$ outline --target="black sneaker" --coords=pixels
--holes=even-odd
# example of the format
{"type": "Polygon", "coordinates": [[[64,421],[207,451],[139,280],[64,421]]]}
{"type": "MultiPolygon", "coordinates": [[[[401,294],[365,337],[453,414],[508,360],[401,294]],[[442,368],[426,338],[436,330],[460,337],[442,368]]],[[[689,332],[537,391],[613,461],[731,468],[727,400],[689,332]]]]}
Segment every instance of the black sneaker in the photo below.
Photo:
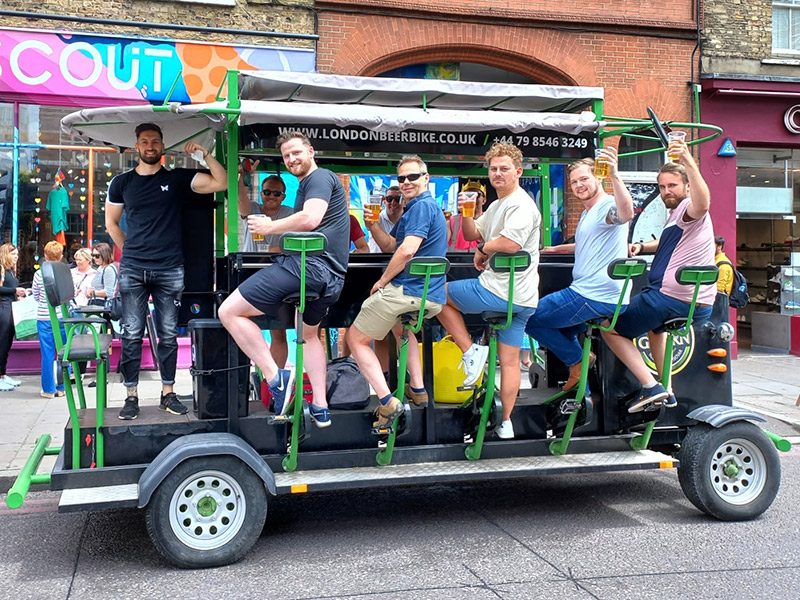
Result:
{"type": "Polygon", "coordinates": [[[178,398],[174,392],[170,392],[165,395],[161,394],[159,409],[175,415],[184,415],[188,413],[188,409],[178,398]]]}
{"type": "Polygon", "coordinates": [[[668,397],[668,393],[664,387],[659,383],[656,383],[652,388],[642,388],[637,398],[628,405],[628,412],[631,413],[641,412],[647,406],[658,402],[662,402],[668,397]]]}
{"type": "Polygon", "coordinates": [[[125,403],[118,416],[119,420],[133,420],[138,417],[140,410],[138,404],[138,397],[133,396],[129,396],[125,399],[125,403]]]}

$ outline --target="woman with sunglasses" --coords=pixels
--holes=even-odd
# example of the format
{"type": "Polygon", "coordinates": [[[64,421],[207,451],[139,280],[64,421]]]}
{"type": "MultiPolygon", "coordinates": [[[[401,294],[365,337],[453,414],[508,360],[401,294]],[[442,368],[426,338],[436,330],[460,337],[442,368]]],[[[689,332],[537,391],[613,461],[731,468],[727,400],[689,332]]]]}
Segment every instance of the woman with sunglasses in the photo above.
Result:
{"type": "Polygon", "coordinates": [[[19,255],[18,249],[12,244],[3,244],[0,248],[0,391],[12,391],[15,387],[19,386],[21,382],[6,375],[7,361],[14,337],[14,325],[12,309],[12,302],[25,296],[27,292],[24,288],[19,287],[19,282],[16,275],[16,268],[19,255]]]}
{"type": "Polygon", "coordinates": [[[115,297],[117,294],[117,286],[118,274],[114,262],[113,251],[110,245],[106,243],[98,243],[93,247],[91,256],[94,263],[97,267],[96,273],[91,284],[91,288],[87,290],[90,305],[95,305],[104,306],[106,299],[115,297]]]}

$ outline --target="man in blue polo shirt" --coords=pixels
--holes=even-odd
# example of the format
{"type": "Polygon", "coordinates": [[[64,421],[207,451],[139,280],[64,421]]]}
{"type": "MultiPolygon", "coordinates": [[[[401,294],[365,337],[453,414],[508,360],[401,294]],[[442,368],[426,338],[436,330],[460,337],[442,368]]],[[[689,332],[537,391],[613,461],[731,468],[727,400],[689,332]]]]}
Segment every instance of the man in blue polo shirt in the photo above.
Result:
{"type": "MultiPolygon", "coordinates": [[[[406,263],[415,256],[444,257],[447,250],[446,222],[440,208],[428,190],[429,176],[426,164],[417,156],[405,156],[400,160],[397,179],[406,202],[404,213],[390,234],[382,233],[393,238],[395,250],[391,260],[382,276],[371,289],[369,298],[364,302],[358,315],[347,334],[347,341],[355,361],[381,401],[376,413],[377,420],[372,426],[380,427],[392,422],[403,410],[402,403],[391,394],[378,358],[370,346],[373,341],[382,339],[395,327],[395,334],[399,336],[398,317],[404,313],[418,311],[423,290],[423,279],[409,277],[405,272],[406,263]]],[[[418,344],[414,335],[409,333],[408,371],[410,380],[405,392],[416,406],[428,406],[428,396],[423,383],[418,344]]],[[[445,276],[431,278],[426,303],[426,314],[433,316],[439,313],[446,300],[444,288],[445,276]]]]}

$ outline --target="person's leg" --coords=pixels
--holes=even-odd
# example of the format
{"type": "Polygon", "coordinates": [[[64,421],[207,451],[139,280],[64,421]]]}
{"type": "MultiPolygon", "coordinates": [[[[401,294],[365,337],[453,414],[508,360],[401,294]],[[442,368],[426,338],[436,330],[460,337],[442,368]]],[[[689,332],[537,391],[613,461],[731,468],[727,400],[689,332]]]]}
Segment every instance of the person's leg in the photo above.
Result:
{"type": "Polygon", "coordinates": [[[521,373],[518,359],[519,353],[519,346],[508,345],[503,343],[498,343],[498,354],[500,365],[501,382],[500,393],[503,415],[502,420],[506,421],[510,420],[519,390],[521,377],[521,373]]]}
{"type": "Polygon", "coordinates": [[[412,389],[417,390],[424,389],[424,384],[421,363],[419,344],[418,340],[415,334],[409,331],[408,336],[407,368],[409,375],[409,383],[412,389]]]}
{"type": "Polygon", "coordinates": [[[263,313],[243,298],[238,289],[231,293],[218,309],[218,315],[223,325],[239,347],[256,365],[262,372],[269,383],[278,373],[278,367],[262,334],[260,328],[250,317],[262,315],[263,313]]]}
{"type": "Polygon", "coordinates": [[[607,332],[602,332],[603,339],[612,351],[628,368],[642,386],[646,386],[655,383],[655,379],[643,359],[640,352],[632,342],[631,338],[624,337],[614,330],[607,332]]]}
{"type": "MultiPolygon", "coordinates": [[[[658,381],[662,379],[663,372],[662,372],[666,350],[667,333],[663,332],[657,333],[651,330],[648,334],[649,347],[658,373],[658,381]]],[[[669,388],[669,380],[665,387],[669,388]]]]}
{"type": "Polygon", "coordinates": [[[157,351],[162,385],[162,397],[174,392],[174,387],[178,348],[177,338],[178,332],[178,321],[182,292],[184,288],[184,268],[181,266],[171,270],[148,272],[147,276],[152,278],[151,290],[156,316],[156,327],[158,339],[157,351]]]}
{"type": "Polygon", "coordinates": [[[382,339],[374,341],[374,350],[380,362],[382,370],[385,374],[389,369],[389,348],[390,338],[388,336],[382,339]]]}
{"type": "Polygon", "coordinates": [[[56,390],[56,385],[54,369],[55,357],[55,344],[53,335],[52,326],[49,320],[37,320],[37,331],[40,345],[41,355],[41,391],[46,394],[55,394],[56,390]]]}
{"type": "MultiPolygon", "coordinates": [[[[472,340],[468,332],[461,313],[448,296],[448,300],[437,317],[442,326],[446,329],[462,352],[467,352],[473,344],[472,340]]],[[[447,284],[448,288],[452,283],[447,284]]]]}
{"type": "Polygon", "coordinates": [[[5,377],[8,358],[13,341],[14,333],[14,328],[12,310],[10,302],[2,302],[0,305],[0,377],[5,377]]]}
{"type": "Polygon", "coordinates": [[[585,321],[595,316],[593,312],[587,312],[585,299],[568,288],[546,296],[541,299],[535,312],[528,320],[524,331],[542,345],[546,347],[568,367],[580,363],[582,355],[582,348],[578,341],[577,336],[585,321]]]}
{"type": "Polygon", "coordinates": [[[120,270],[120,295],[122,299],[122,316],[120,320],[122,345],[120,363],[120,368],[127,397],[138,398],[138,383],[142,350],[142,342],[144,334],[149,290],[145,284],[143,270],[123,267],[120,270]]]}
{"type": "Polygon", "coordinates": [[[270,336],[271,342],[269,346],[270,352],[275,362],[279,368],[285,368],[288,358],[288,345],[287,341],[286,330],[280,329],[270,330],[270,336]]]}
{"type": "Polygon", "coordinates": [[[326,388],[327,358],[327,353],[320,339],[319,332],[319,324],[315,325],[304,324],[303,331],[303,338],[305,342],[304,349],[304,367],[310,381],[313,393],[313,404],[322,407],[327,407],[326,388]]]}
{"type": "Polygon", "coordinates": [[[350,350],[362,373],[380,400],[391,394],[378,358],[370,346],[372,338],[361,332],[355,324],[349,328],[347,335],[347,339],[350,350]]]}

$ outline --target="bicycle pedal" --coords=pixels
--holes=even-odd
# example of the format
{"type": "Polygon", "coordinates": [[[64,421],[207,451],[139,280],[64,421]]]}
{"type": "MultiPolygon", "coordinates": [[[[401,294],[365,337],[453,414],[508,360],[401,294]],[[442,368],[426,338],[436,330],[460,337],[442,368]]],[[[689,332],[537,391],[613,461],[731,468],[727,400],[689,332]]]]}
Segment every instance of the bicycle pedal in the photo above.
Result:
{"type": "Polygon", "coordinates": [[[384,425],[386,426],[373,427],[371,431],[373,435],[391,435],[394,431],[392,425],[384,425]]]}
{"type": "Polygon", "coordinates": [[[477,389],[477,385],[473,385],[465,386],[462,385],[457,387],[457,391],[461,392],[468,391],[473,391],[477,389]]]}
{"type": "Polygon", "coordinates": [[[569,398],[563,400],[559,406],[559,411],[561,415],[570,415],[575,412],[579,409],[579,405],[576,400],[577,399],[569,398]]]}
{"type": "Polygon", "coordinates": [[[288,415],[270,415],[267,421],[269,425],[276,425],[290,423],[292,418],[288,415]]]}

